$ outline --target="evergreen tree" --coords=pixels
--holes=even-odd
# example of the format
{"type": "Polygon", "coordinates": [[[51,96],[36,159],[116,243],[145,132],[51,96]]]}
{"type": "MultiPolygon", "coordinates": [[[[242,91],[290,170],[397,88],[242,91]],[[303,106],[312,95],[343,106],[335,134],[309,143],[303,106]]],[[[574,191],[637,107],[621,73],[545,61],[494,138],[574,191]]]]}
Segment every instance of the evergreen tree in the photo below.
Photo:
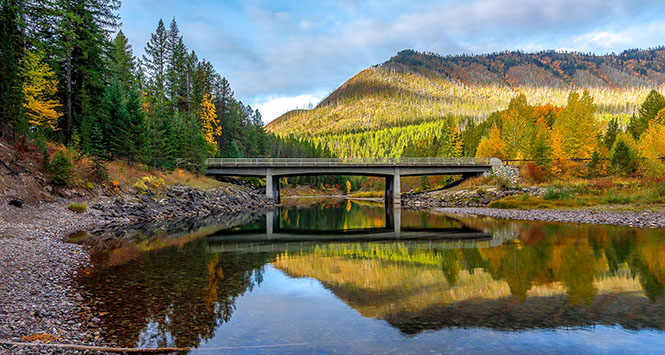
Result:
{"type": "Polygon", "coordinates": [[[110,67],[111,76],[117,78],[122,84],[122,88],[125,92],[129,92],[130,88],[134,88],[138,87],[138,84],[136,76],[136,60],[132,52],[132,48],[122,30],[120,30],[114,39],[111,50],[109,67],[110,67]]]}
{"type": "Polygon", "coordinates": [[[80,125],[83,116],[95,113],[93,108],[99,105],[103,97],[108,71],[105,56],[109,47],[108,36],[111,31],[118,27],[119,17],[116,13],[120,6],[119,0],[54,0],[53,9],[57,17],[55,28],[56,37],[54,54],[57,64],[56,71],[63,80],[60,80],[60,92],[64,98],[60,101],[65,102],[65,120],[61,123],[66,139],[70,137],[72,130],[80,125]]]}
{"type": "Polygon", "coordinates": [[[155,33],[151,34],[150,41],[146,44],[145,53],[143,56],[142,63],[146,70],[146,73],[149,79],[149,86],[156,104],[162,105],[165,103],[166,83],[166,74],[168,67],[168,34],[164,26],[162,19],[160,19],[157,26],[155,33]]]}
{"type": "Polygon", "coordinates": [[[608,124],[605,134],[603,138],[603,142],[607,148],[608,150],[612,148],[616,139],[617,135],[620,131],[619,127],[618,120],[615,116],[614,118],[612,118],[608,124]]]}
{"type": "Polygon", "coordinates": [[[22,82],[19,73],[19,63],[22,57],[23,53],[22,33],[20,24],[19,9],[19,1],[2,1],[0,4],[0,137],[13,139],[17,133],[19,134],[25,131],[25,121],[23,115],[22,106],[23,98],[22,82]]]}
{"type": "Polygon", "coordinates": [[[638,139],[648,127],[650,121],[654,119],[659,111],[665,107],[665,97],[656,90],[651,90],[639,110],[639,116],[633,115],[628,126],[628,131],[632,134],[633,138],[638,139]]]}
{"type": "Polygon", "coordinates": [[[103,139],[104,145],[111,154],[112,158],[126,158],[129,160],[130,147],[134,146],[134,140],[132,122],[129,113],[128,113],[121,82],[118,78],[113,78],[110,84],[106,89],[102,103],[100,106],[100,113],[103,139]]]}
{"type": "Polygon", "coordinates": [[[185,77],[186,73],[187,49],[180,34],[174,17],[168,31],[167,43],[168,53],[168,68],[166,74],[168,96],[171,104],[171,108],[173,112],[183,112],[187,110],[186,98],[188,93],[187,83],[185,77]]]}

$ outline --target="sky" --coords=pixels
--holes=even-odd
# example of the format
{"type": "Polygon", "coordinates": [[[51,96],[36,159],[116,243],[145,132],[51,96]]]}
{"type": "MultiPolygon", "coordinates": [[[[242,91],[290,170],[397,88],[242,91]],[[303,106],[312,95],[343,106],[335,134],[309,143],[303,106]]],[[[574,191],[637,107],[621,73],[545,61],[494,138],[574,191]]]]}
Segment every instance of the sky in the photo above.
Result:
{"type": "Polygon", "coordinates": [[[219,73],[228,79],[238,99],[260,110],[266,123],[289,110],[314,105],[359,71],[386,61],[403,49],[433,52],[443,55],[476,54],[508,50],[539,51],[549,49],[601,54],[617,53],[630,48],[647,48],[665,45],[665,1],[633,0],[443,0],[419,1],[373,0],[365,1],[343,0],[288,1],[268,0],[124,0],[120,12],[123,32],[127,35],[137,57],[143,55],[143,49],[161,17],[167,26],[174,16],[188,48],[211,62],[219,73]]]}

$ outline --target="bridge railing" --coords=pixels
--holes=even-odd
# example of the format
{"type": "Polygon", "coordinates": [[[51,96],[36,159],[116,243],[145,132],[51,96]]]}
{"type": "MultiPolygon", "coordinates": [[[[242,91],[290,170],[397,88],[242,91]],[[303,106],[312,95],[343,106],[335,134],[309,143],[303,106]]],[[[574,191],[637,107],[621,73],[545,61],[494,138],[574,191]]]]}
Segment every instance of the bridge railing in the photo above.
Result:
{"type": "Polygon", "coordinates": [[[424,158],[405,157],[401,158],[213,158],[207,159],[206,164],[209,166],[301,166],[336,166],[340,165],[387,166],[426,166],[455,165],[490,165],[490,158],[480,158],[462,157],[452,158],[444,157],[424,158]]]}

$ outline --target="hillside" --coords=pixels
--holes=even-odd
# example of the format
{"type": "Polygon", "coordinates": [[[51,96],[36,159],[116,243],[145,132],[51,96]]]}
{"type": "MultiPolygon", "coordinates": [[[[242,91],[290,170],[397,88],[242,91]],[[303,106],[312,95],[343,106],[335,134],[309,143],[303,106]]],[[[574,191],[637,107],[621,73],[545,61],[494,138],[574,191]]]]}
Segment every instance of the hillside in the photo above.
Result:
{"type": "Polygon", "coordinates": [[[484,120],[492,112],[504,109],[512,98],[521,93],[525,94],[530,104],[550,103],[564,106],[570,90],[587,89],[598,107],[596,114],[601,117],[618,116],[624,120],[635,111],[651,89],[665,85],[665,47],[648,50],[630,50],[617,55],[597,55],[548,51],[537,53],[509,52],[471,56],[445,56],[408,50],[402,51],[383,64],[361,71],[333,92],[312,110],[299,110],[288,112],[267,125],[267,130],[281,136],[292,134],[299,136],[311,136],[379,130],[453,118],[468,118],[478,121],[484,120]]]}

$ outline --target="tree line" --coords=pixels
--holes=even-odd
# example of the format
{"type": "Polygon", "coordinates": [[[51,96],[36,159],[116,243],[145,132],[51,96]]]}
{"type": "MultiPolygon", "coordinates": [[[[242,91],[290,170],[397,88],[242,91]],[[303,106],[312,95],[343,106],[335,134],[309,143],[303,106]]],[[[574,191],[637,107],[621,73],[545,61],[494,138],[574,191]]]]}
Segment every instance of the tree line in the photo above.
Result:
{"type": "Polygon", "coordinates": [[[118,12],[120,0],[55,0],[46,2],[35,0],[1,0],[0,8],[0,136],[14,142],[27,139],[38,145],[46,155],[46,141],[56,142],[101,161],[123,159],[130,163],[141,162],[153,168],[173,168],[178,165],[200,171],[206,157],[311,156],[326,155],[322,151],[293,139],[281,139],[264,132],[260,112],[237,99],[228,81],[207,61],[188,48],[174,17],[168,26],[160,19],[145,48],[145,53],[140,59],[135,56],[127,38],[121,29],[118,12]]]}

